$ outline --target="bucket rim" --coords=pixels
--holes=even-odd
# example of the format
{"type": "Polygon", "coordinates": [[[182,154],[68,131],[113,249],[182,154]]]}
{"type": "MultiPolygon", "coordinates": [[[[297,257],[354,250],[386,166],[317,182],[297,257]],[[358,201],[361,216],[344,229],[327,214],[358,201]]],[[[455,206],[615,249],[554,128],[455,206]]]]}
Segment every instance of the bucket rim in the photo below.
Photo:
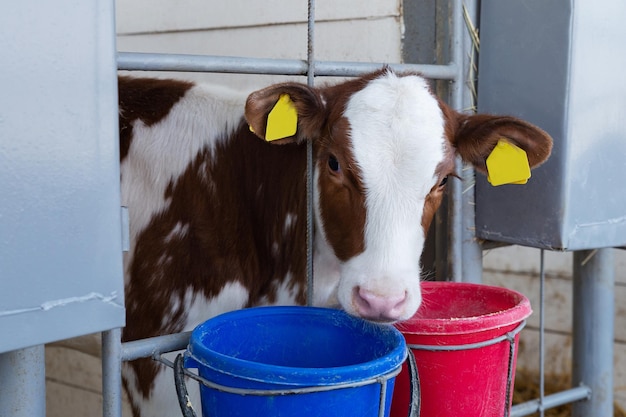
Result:
{"type": "Polygon", "coordinates": [[[406,343],[403,335],[394,326],[375,324],[352,316],[341,310],[321,307],[301,306],[260,306],[231,311],[214,317],[200,324],[193,330],[185,356],[185,367],[203,367],[213,371],[242,381],[246,380],[271,385],[295,387],[339,385],[388,375],[400,367],[407,357],[406,343]],[[238,358],[215,351],[201,343],[201,337],[212,328],[227,325],[234,320],[278,316],[301,316],[304,314],[314,319],[329,320],[343,324],[361,322],[366,326],[375,326],[381,333],[381,337],[392,337],[391,348],[384,356],[368,361],[350,365],[319,368],[274,365],[238,358]],[[263,378],[258,377],[259,372],[263,374],[263,378]]]}
{"type": "Polygon", "coordinates": [[[532,314],[532,310],[529,299],[521,293],[507,288],[491,285],[474,283],[441,281],[423,281],[421,284],[422,294],[432,291],[469,290],[512,300],[511,307],[496,311],[464,317],[448,318],[419,318],[420,309],[412,318],[394,325],[405,335],[423,335],[427,336],[458,335],[485,332],[512,326],[520,323],[532,314]]]}

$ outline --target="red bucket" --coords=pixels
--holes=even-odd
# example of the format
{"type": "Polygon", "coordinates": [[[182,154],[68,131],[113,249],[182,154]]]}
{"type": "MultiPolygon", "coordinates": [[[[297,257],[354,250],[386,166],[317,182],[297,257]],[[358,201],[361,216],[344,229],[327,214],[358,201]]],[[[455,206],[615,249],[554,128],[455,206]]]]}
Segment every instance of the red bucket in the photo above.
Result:
{"type": "MultiPolygon", "coordinates": [[[[410,319],[395,325],[403,334],[415,357],[419,379],[420,400],[419,417],[501,417],[509,414],[511,403],[519,334],[525,320],[532,312],[529,301],[523,294],[503,288],[478,284],[447,282],[422,282],[423,302],[416,315],[410,319]]],[[[408,415],[411,398],[411,384],[406,364],[397,377],[390,417],[404,417],[408,415]]]]}

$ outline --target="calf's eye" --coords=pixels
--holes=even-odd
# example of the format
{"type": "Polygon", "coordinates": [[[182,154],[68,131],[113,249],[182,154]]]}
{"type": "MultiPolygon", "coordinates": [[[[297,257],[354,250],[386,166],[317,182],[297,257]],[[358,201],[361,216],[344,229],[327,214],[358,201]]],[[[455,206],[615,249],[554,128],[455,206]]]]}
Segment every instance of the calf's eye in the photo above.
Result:
{"type": "Polygon", "coordinates": [[[328,165],[332,172],[339,172],[340,168],[339,162],[338,161],[335,156],[331,155],[330,155],[328,159],[328,165]]]}
{"type": "Polygon", "coordinates": [[[439,187],[442,187],[446,185],[448,181],[448,176],[447,176],[445,177],[441,180],[441,181],[439,185],[439,187]]]}

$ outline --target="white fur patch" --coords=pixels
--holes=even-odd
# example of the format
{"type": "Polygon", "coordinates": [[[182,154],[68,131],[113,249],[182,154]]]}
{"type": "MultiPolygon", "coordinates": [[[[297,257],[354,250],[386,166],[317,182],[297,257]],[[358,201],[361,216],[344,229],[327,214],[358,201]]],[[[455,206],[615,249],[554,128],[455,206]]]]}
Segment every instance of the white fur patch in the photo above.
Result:
{"type": "Polygon", "coordinates": [[[321,217],[319,181],[319,172],[315,169],[314,176],[314,181],[313,198],[314,210],[315,232],[313,261],[314,263],[314,277],[313,304],[317,306],[328,307],[334,307],[338,305],[337,292],[337,287],[340,281],[340,264],[332,248],[328,242],[321,217]]]}
{"type": "Polygon", "coordinates": [[[284,227],[284,231],[285,235],[288,235],[292,227],[294,226],[297,219],[297,215],[293,213],[287,213],[285,219],[284,227]]]}
{"type": "Polygon", "coordinates": [[[187,318],[184,331],[191,330],[201,323],[212,317],[225,312],[243,308],[247,304],[249,297],[249,293],[247,289],[238,282],[229,282],[222,288],[217,296],[209,300],[201,294],[191,292],[191,290],[187,291],[184,304],[187,314],[187,318]]]}
{"type": "Polygon", "coordinates": [[[168,234],[164,239],[164,242],[167,243],[171,242],[172,240],[177,239],[184,238],[188,232],[189,228],[189,224],[183,224],[182,222],[178,222],[172,230],[168,234]]]}
{"type": "Polygon", "coordinates": [[[276,298],[273,302],[269,302],[269,300],[265,297],[259,300],[258,305],[276,305],[280,306],[287,305],[296,305],[296,298],[298,294],[300,289],[299,285],[292,286],[293,275],[289,272],[278,286],[276,281],[272,281],[273,289],[276,293],[276,298]]]}

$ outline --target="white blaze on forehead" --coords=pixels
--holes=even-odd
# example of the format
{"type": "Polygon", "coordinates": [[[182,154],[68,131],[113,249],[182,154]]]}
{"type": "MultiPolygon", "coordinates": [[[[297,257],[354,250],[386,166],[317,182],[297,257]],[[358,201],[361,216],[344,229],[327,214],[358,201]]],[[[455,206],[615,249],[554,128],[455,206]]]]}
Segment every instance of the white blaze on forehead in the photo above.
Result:
{"type": "Polygon", "coordinates": [[[425,198],[437,180],[435,173],[437,166],[444,158],[444,117],[437,101],[432,95],[425,80],[417,76],[399,77],[392,73],[388,73],[372,81],[362,90],[354,94],[348,102],[344,115],[349,121],[353,152],[356,162],[360,169],[366,194],[365,252],[349,262],[348,268],[355,274],[363,274],[369,269],[367,281],[356,283],[378,291],[380,286],[402,284],[408,279],[403,277],[412,273],[419,274],[419,258],[423,247],[424,233],[421,226],[425,198]]]}

